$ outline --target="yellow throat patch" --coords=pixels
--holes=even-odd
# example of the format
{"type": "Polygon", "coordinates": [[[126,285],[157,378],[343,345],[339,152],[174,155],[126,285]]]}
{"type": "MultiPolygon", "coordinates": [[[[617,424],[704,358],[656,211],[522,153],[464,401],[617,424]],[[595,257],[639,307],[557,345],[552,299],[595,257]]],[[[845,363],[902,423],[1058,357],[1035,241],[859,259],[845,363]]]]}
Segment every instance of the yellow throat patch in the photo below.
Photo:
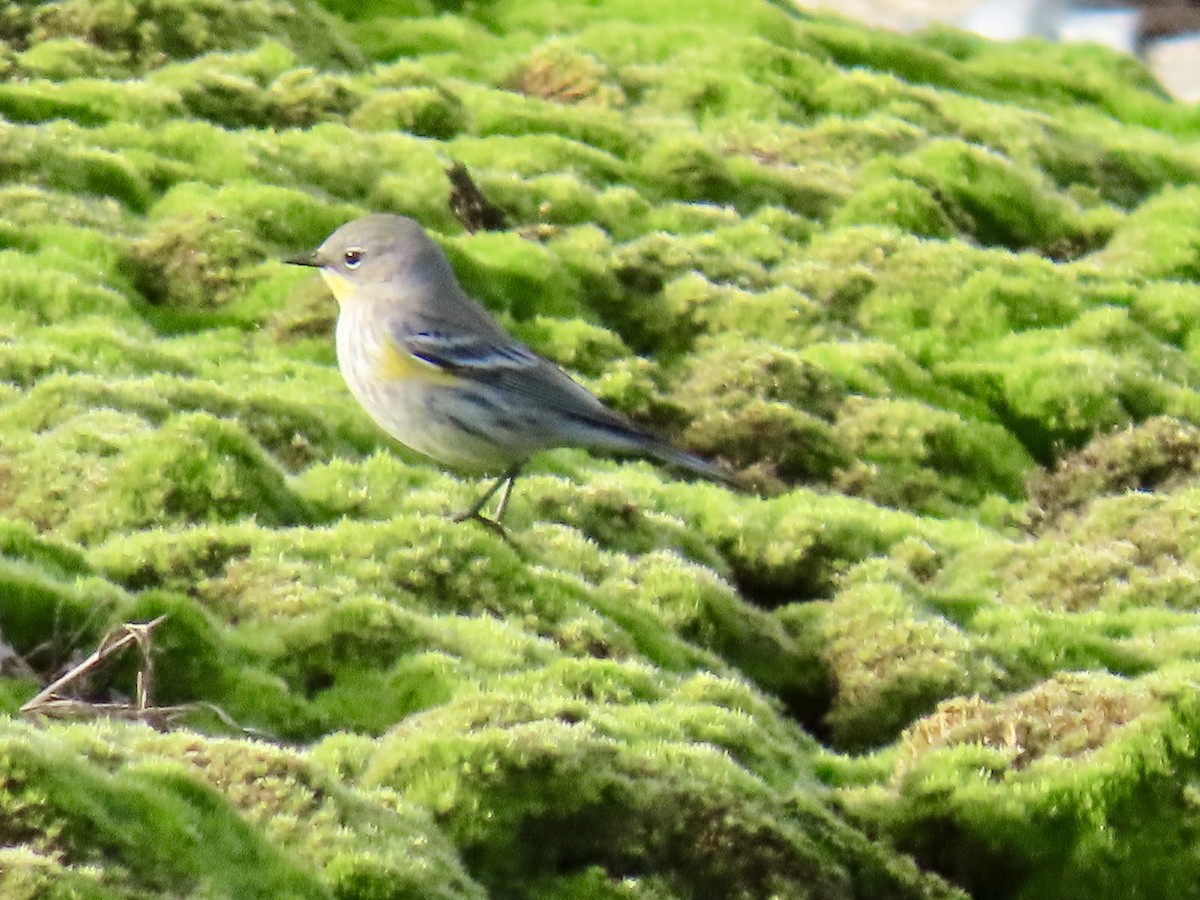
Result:
{"type": "MultiPolygon", "coordinates": [[[[401,381],[416,379],[429,383],[452,384],[457,377],[434,364],[415,356],[406,349],[389,340],[376,359],[374,370],[375,376],[386,381],[401,381]]],[[[348,279],[336,272],[323,268],[320,272],[327,286],[340,306],[345,307],[353,303],[354,287],[348,279]]]]}
{"type": "Polygon", "coordinates": [[[352,299],[354,288],[350,281],[338,273],[323,267],[319,270],[322,277],[338,304],[342,306],[347,305],[352,299]]]}

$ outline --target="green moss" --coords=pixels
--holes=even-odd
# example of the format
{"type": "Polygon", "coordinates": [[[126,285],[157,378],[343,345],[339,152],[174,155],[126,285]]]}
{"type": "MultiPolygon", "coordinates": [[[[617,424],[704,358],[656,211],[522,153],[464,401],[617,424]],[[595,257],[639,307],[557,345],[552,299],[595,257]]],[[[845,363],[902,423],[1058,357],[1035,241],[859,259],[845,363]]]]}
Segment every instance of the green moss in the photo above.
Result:
{"type": "Polygon", "coordinates": [[[1129,429],[1098,437],[1082,449],[1059,460],[1053,471],[1044,472],[1030,486],[1031,501],[1034,505],[1033,515],[1038,524],[1053,524],[1067,514],[1081,509],[1100,496],[1123,493],[1130,490],[1149,491],[1167,491],[1187,484],[1192,476],[1200,449],[1200,433],[1194,426],[1166,417],[1155,417],[1129,429]]]}
{"type": "Polygon", "coordinates": [[[1000,245],[1015,249],[1035,247],[1052,256],[1072,256],[1099,243],[1098,236],[1091,234],[1072,203],[1059,195],[1041,178],[992,153],[957,142],[934,141],[886,167],[887,175],[913,181],[938,198],[945,215],[959,233],[969,235],[984,245],[1000,245]]]}
{"type": "MultiPolygon", "coordinates": [[[[430,201],[423,206],[414,205],[412,195],[430,190],[423,182],[436,176],[442,208],[445,206],[445,178],[442,165],[430,146],[407,135],[387,135],[363,134],[338,123],[325,123],[304,131],[287,131],[253,157],[252,171],[262,182],[271,183],[279,178],[289,187],[320,185],[319,193],[346,200],[369,198],[392,178],[401,177],[405,203],[394,206],[398,211],[432,208],[430,201]]],[[[450,218],[448,211],[441,214],[450,218]]]]}
{"type": "MultiPolygon", "coordinates": [[[[354,22],[351,30],[356,44],[371,59],[386,63],[407,57],[442,54],[453,57],[479,50],[484,58],[499,51],[502,42],[491,31],[468,19],[454,15],[434,15],[432,9],[412,18],[396,17],[366,17],[360,22],[354,22]]],[[[356,4],[356,11],[363,8],[356,4]]]]}
{"type": "Polygon", "coordinates": [[[929,371],[919,365],[895,345],[873,340],[816,341],[799,350],[800,358],[827,373],[828,377],[845,384],[850,391],[867,396],[896,396],[916,399],[970,418],[987,421],[989,417],[986,405],[932,377],[929,371]]]}
{"type": "Polygon", "coordinates": [[[545,316],[539,316],[522,324],[521,337],[541,353],[565,368],[591,376],[600,376],[615,362],[630,355],[630,350],[613,331],[577,319],[566,320],[545,316]]]}
{"type": "Polygon", "coordinates": [[[68,37],[42,40],[29,46],[15,56],[13,63],[20,71],[31,77],[40,77],[55,81],[64,81],[81,78],[96,77],[112,78],[121,76],[125,71],[120,54],[109,51],[78,37],[68,37]]]}
{"type": "Polygon", "coordinates": [[[531,96],[464,85],[461,89],[463,99],[470,116],[472,132],[481,136],[500,135],[518,136],[533,134],[552,134],[564,136],[620,157],[628,156],[640,143],[638,132],[630,127],[625,118],[618,110],[588,104],[576,106],[556,102],[553,96],[544,98],[539,92],[545,88],[529,87],[526,92],[535,91],[531,96]]]}
{"type": "Polygon", "coordinates": [[[945,239],[952,237],[956,231],[955,224],[938,199],[938,192],[908,178],[896,177],[872,178],[838,209],[831,220],[838,225],[869,225],[892,226],[922,237],[945,239]]]}
{"type": "Polygon", "coordinates": [[[123,318],[129,315],[131,309],[128,297],[95,279],[64,271],[57,267],[43,265],[44,257],[7,250],[0,252],[0,259],[3,263],[3,273],[0,277],[0,300],[12,322],[25,326],[90,316],[123,318]]]}
{"type": "MultiPolygon", "coordinates": [[[[743,302],[747,292],[765,292],[774,282],[768,272],[784,258],[789,248],[788,238],[778,233],[781,225],[789,230],[796,222],[784,212],[777,215],[767,212],[745,221],[704,208],[672,208],[670,228],[686,232],[682,235],[667,234],[662,220],[650,223],[660,229],[612,250],[608,272],[601,273],[603,293],[598,292],[592,303],[635,349],[653,349],[673,356],[691,347],[692,339],[704,331],[720,334],[736,315],[730,301],[743,302]],[[709,227],[702,231],[697,227],[702,221],[709,227]]],[[[805,319],[787,307],[794,295],[751,301],[766,306],[753,316],[764,330],[778,331],[779,321],[771,321],[770,312],[782,311],[790,319],[805,319]]]]}
{"type": "Polygon", "coordinates": [[[1143,205],[1123,222],[1104,249],[1094,258],[1097,263],[1130,279],[1144,278],[1170,280],[1195,280],[1200,271],[1197,267],[1197,248],[1200,244],[1200,233],[1193,224],[1192,212],[1200,195],[1194,187],[1167,189],[1143,205]]]}
{"type": "Polygon", "coordinates": [[[515,136],[496,136],[486,140],[473,137],[460,137],[451,142],[447,148],[454,158],[459,159],[472,170],[494,168],[515,171],[524,178],[551,172],[570,172],[596,185],[605,185],[624,180],[627,166],[624,161],[609,153],[599,150],[580,141],[552,134],[523,134],[515,136]]]}
{"type": "Polygon", "coordinates": [[[75,39],[92,45],[135,72],[156,67],[171,58],[190,58],[214,49],[230,49],[251,46],[264,36],[282,39],[302,51],[304,60],[326,64],[354,64],[362,59],[341,37],[335,21],[322,13],[315,4],[304,4],[298,8],[275,6],[269,3],[241,3],[219,0],[198,5],[179,1],[156,3],[111,2],[91,3],[80,0],[55,0],[13,17],[7,22],[10,39],[19,44],[39,43],[48,39],[75,39]]]}
{"type": "Polygon", "coordinates": [[[155,80],[177,91],[184,108],[191,115],[231,128],[254,127],[305,127],[324,121],[341,119],[357,108],[361,100],[349,79],[341,75],[321,72],[311,67],[297,67],[295,54],[280,44],[266,43],[251,52],[227,54],[209,53],[193,61],[164,68],[155,73],[155,80]]]}
{"type": "Polygon", "coordinates": [[[252,157],[248,154],[245,136],[218,128],[210,123],[179,119],[174,119],[159,128],[149,130],[116,122],[108,123],[93,130],[89,137],[99,146],[119,151],[139,175],[157,192],[162,192],[180,182],[192,179],[212,183],[228,179],[235,180],[246,176],[252,157]]]}
{"type": "MultiPolygon", "coordinates": [[[[982,897],[1185,895],[1195,880],[1194,697],[1200,494],[1191,486],[1200,379],[1195,291],[1196,110],[1167,101],[1138,63],[1095,49],[1030,42],[998,47],[946,28],[903,37],[766,4],[517,1],[292,4],[219,0],[55,0],[0,12],[0,169],[0,699],[0,740],[21,784],[0,764],[0,894],[19,896],[645,897],[960,897],[935,871],[982,897]],[[649,463],[604,460],[578,449],[535,456],[517,484],[506,520],[509,538],[452,519],[483,487],[399,446],[354,403],[336,371],[332,333],[337,307],[316,275],[281,265],[350,219],[376,210],[411,215],[442,240],[463,284],[519,336],[635,421],[732,466],[768,497],[679,479],[649,463]],[[155,702],[199,704],[166,734],[120,722],[25,727],[12,721],[22,703],[117,625],[162,615],[152,640],[155,702]],[[512,233],[465,235],[448,204],[447,165],[458,159],[509,217],[512,233]]],[[[130,653],[79,685],[79,696],[120,702],[135,692],[138,656],[130,653]]]]}
{"type": "Polygon", "coordinates": [[[185,309],[210,309],[220,305],[245,286],[244,264],[261,258],[261,252],[244,234],[221,221],[199,215],[189,215],[160,222],[155,229],[131,244],[126,270],[132,283],[149,303],[185,309]]]}
{"type": "Polygon", "coordinates": [[[287,248],[313,247],[346,216],[346,208],[319,204],[311,197],[293,190],[235,181],[215,190],[193,183],[181,184],[170,191],[153,207],[151,227],[129,245],[123,269],[147,302],[174,311],[207,311],[223,305],[244,294],[266,273],[249,271],[249,265],[287,248]]]}
{"type": "MultiPolygon", "coordinates": [[[[80,653],[90,653],[124,600],[123,592],[89,573],[73,572],[59,574],[36,558],[14,559],[6,554],[0,561],[0,579],[4,587],[3,600],[0,604],[0,633],[6,646],[36,673],[58,673],[60,667],[80,653]]],[[[34,692],[29,692],[20,702],[28,700],[34,692]]]]}
{"type": "Polygon", "coordinates": [[[907,343],[917,360],[924,362],[966,356],[965,348],[1016,333],[1028,333],[1072,322],[1088,299],[1085,288],[1061,270],[1036,257],[989,254],[951,254],[945,244],[932,243],[907,246],[888,260],[887,273],[880,278],[887,288],[872,295],[862,306],[858,319],[872,334],[907,343]],[[908,285],[899,302],[888,304],[883,298],[893,294],[892,286],[908,285]],[[986,260],[996,262],[979,271],[975,268],[986,260]],[[934,269],[922,277],[922,270],[934,269]]]}
{"type": "MultiPolygon", "coordinates": [[[[244,740],[198,742],[185,735],[156,735],[142,728],[94,727],[61,728],[59,738],[73,750],[72,763],[63,769],[57,782],[22,813],[27,820],[39,816],[91,825],[107,853],[79,858],[72,848],[85,833],[71,823],[56,837],[68,863],[90,863],[83,872],[122,892],[161,890],[163,883],[234,896],[414,896],[475,898],[482,896],[426,814],[408,805],[399,808],[376,797],[334,785],[323,771],[295,753],[244,740]],[[134,854],[132,842],[144,830],[174,826],[187,826],[187,838],[173,844],[170,864],[134,854]],[[226,868],[218,877],[206,870],[215,865],[226,868]],[[371,833],[371,840],[359,840],[358,831],[371,833]]],[[[5,739],[13,752],[5,786],[15,800],[31,776],[58,758],[45,739],[11,725],[5,739]]]]}
{"type": "Polygon", "coordinates": [[[1192,608],[1195,600],[1189,591],[1182,590],[1192,576],[1191,563],[1184,549],[1191,544],[1193,528],[1187,519],[1197,499],[1191,489],[1162,496],[1134,493],[1113,497],[1102,497],[1103,481],[1096,497],[1080,516],[1065,517],[1058,526],[1034,543],[1007,548],[1000,558],[989,560],[995,571],[979,580],[989,583],[996,574],[1007,572],[1011,579],[1005,595],[1045,608],[1058,610],[1192,608]]]}
{"type": "Polygon", "coordinates": [[[1144,65],[1131,58],[1099,46],[1065,43],[1058,46],[1041,41],[1020,42],[1011,48],[993,44],[944,27],[930,28],[917,45],[886,31],[865,31],[842,22],[823,21],[806,24],[802,32],[804,42],[829,54],[841,67],[861,67],[895,76],[894,81],[949,88],[954,92],[1007,101],[1018,101],[1020,105],[1051,111],[1086,108],[1088,113],[1183,133],[1194,131],[1194,119],[1182,108],[1173,107],[1144,65]]]}
{"type": "Polygon", "coordinates": [[[508,179],[498,180],[486,175],[479,179],[483,191],[516,223],[533,223],[525,227],[541,230],[545,235],[554,235],[558,226],[590,226],[599,218],[598,197],[593,189],[572,175],[542,175],[519,181],[508,179]]]}
{"type": "Polygon", "coordinates": [[[100,410],[72,419],[29,440],[4,462],[10,468],[19,465],[24,475],[20,486],[7,492],[3,505],[11,514],[31,516],[44,527],[55,527],[68,536],[95,539],[115,529],[185,521],[201,522],[251,516],[281,524],[305,520],[310,512],[288,488],[281,471],[237,425],[206,414],[174,415],[157,432],[142,418],[129,414],[100,410]]]}
{"type": "Polygon", "coordinates": [[[113,474],[111,489],[117,497],[133,502],[135,518],[200,521],[251,514],[264,523],[292,524],[305,518],[304,505],[288,491],[284,478],[241,429],[209,416],[196,414],[166,421],[152,445],[132,447],[113,474]],[[146,472],[154,472],[158,485],[145,479],[146,472]]]}
{"type": "Polygon", "coordinates": [[[90,569],[83,555],[73,546],[39,537],[31,525],[23,522],[4,519],[0,521],[0,556],[12,559],[24,560],[52,577],[65,578],[90,574],[90,569]]]}
{"type": "Polygon", "coordinates": [[[971,641],[950,623],[923,610],[895,584],[864,584],[839,591],[823,617],[824,653],[834,687],[834,701],[826,721],[836,745],[848,749],[860,749],[893,741],[899,729],[945,698],[986,688],[991,680],[988,661],[973,658],[971,641]]]}
{"type": "Polygon", "coordinates": [[[1195,358],[1197,326],[1193,319],[1200,307],[1197,303],[1200,296],[1196,285],[1183,282],[1167,281],[1159,282],[1155,281],[1147,284],[1138,292],[1130,307],[1131,317],[1139,324],[1160,339],[1175,345],[1186,347],[1191,357],[1195,358]]]}
{"type": "MultiPolygon", "coordinates": [[[[154,371],[183,373],[189,369],[183,358],[149,346],[148,333],[140,329],[124,330],[131,323],[123,322],[121,328],[116,327],[112,318],[97,316],[42,330],[34,337],[19,344],[0,344],[0,371],[7,382],[29,388],[50,373],[101,372],[114,375],[129,375],[154,371]]],[[[8,408],[3,418],[10,422],[23,417],[22,403],[14,403],[8,408]]]]}
{"type": "MultiPolygon", "coordinates": [[[[210,372],[191,373],[182,361],[193,347],[173,346],[174,354],[147,353],[143,344],[134,349],[124,341],[116,341],[89,355],[97,330],[88,329],[77,346],[77,356],[52,356],[29,377],[41,375],[43,370],[94,369],[111,355],[122,357],[107,370],[111,376],[128,366],[136,377],[157,365],[158,376],[103,380],[89,376],[43,378],[21,402],[10,404],[0,418],[11,428],[40,432],[66,424],[95,408],[123,411],[158,426],[180,411],[205,412],[225,418],[237,418],[246,431],[282,464],[294,468],[335,455],[357,456],[369,451],[382,438],[359,410],[346,407],[336,373],[318,370],[311,373],[316,379],[287,379],[287,364],[270,371],[260,366],[243,369],[237,383],[222,387],[204,379],[210,372]],[[311,408],[296,399],[306,391],[330,391],[328,417],[313,418],[311,408]],[[167,375],[173,367],[180,375],[167,375]]],[[[68,331],[58,349],[63,350],[72,334],[68,331]]]]}
{"type": "Polygon", "coordinates": [[[196,184],[180,185],[164,195],[151,212],[151,217],[164,219],[199,215],[227,217],[229,228],[242,228],[272,245],[283,248],[315,245],[354,212],[349,207],[321,202],[300,190],[264,185],[249,181],[224,183],[215,190],[196,184]]]}
{"type": "Polygon", "coordinates": [[[787,484],[799,481],[828,479],[836,467],[849,461],[830,421],[844,394],[844,387],[821,370],[800,360],[795,353],[743,343],[735,349],[719,346],[693,355],[689,375],[676,388],[675,399],[692,417],[683,433],[684,442],[703,454],[724,459],[736,467],[747,468],[765,484],[787,484]]]}
{"type": "MultiPolygon", "coordinates": [[[[364,776],[368,782],[392,785],[404,796],[435,806],[474,873],[492,892],[509,893],[526,879],[561,878],[562,861],[620,872],[633,865],[659,872],[675,894],[742,885],[793,896],[786,885],[802,871],[807,884],[842,884],[842,876],[820,860],[840,842],[839,826],[813,809],[807,830],[768,800],[754,778],[724,756],[680,741],[693,728],[710,734],[722,716],[708,712],[692,716],[685,705],[641,700],[652,687],[644,678],[632,680],[615,666],[603,664],[559,667],[538,680],[580,690],[584,685],[599,703],[585,705],[567,695],[528,694],[517,679],[506,694],[466,697],[395,732],[384,744],[364,776]],[[715,780],[727,786],[715,793],[712,807],[691,786],[715,780]],[[439,731],[455,732],[450,766],[443,754],[450,747],[428,737],[439,731]],[[703,855],[695,855],[699,833],[705,834],[703,855]],[[464,771],[488,773],[481,777],[462,778],[464,771]],[[495,822],[494,828],[479,828],[481,818],[495,822]],[[560,791],[569,784],[567,802],[560,791]]],[[[904,878],[882,858],[874,858],[857,877],[885,885],[896,897],[935,889],[904,878]]]]}
{"type": "Polygon", "coordinates": [[[594,105],[619,107],[625,102],[620,86],[613,83],[612,73],[606,65],[593,55],[559,39],[552,40],[536,48],[506,80],[505,87],[531,97],[537,97],[566,105],[582,103],[594,105]]]}
{"type": "MultiPolygon", "coordinates": [[[[1056,896],[1083,897],[1107,891],[1115,879],[1137,896],[1153,896],[1187,880],[1186,866],[1146,862],[1145,847],[1188,846],[1188,790],[1173,773],[1195,766],[1184,735],[1192,727],[1195,705],[1174,700],[1189,690],[1193,671],[1185,669],[1128,684],[1106,676],[1064,675],[1001,704],[953,700],[909,732],[892,789],[904,812],[891,822],[904,831],[917,857],[951,868],[958,882],[975,892],[986,891],[1001,870],[1013,896],[1029,898],[1056,896]],[[1116,847],[1100,834],[1111,829],[1130,834],[1134,847],[1116,847]]],[[[853,799],[867,817],[876,819],[881,807],[865,796],[853,799]]]]}
{"type": "Polygon", "coordinates": [[[111,121],[136,122],[145,125],[159,124],[182,110],[178,96],[172,91],[138,82],[117,83],[100,80],[91,82],[80,78],[64,84],[38,80],[0,86],[0,113],[11,122],[45,122],[57,119],[69,119],[80,124],[92,126],[111,121]]]}
{"type": "Polygon", "coordinates": [[[578,290],[571,275],[547,249],[510,233],[483,232],[458,240],[446,248],[468,293],[495,311],[521,321],[537,314],[561,314],[576,309],[578,290]]]}
{"type": "Polygon", "coordinates": [[[997,149],[1012,160],[1034,165],[1078,200],[1085,208],[1094,209],[1105,200],[1125,209],[1136,205],[1166,185],[1190,180],[1195,175],[1195,160],[1179,152],[1178,144],[1160,133],[1144,129],[1122,129],[1102,118],[1050,115],[1015,106],[981,102],[978,98],[966,96],[943,96],[938,108],[951,119],[938,131],[997,149]]]}
{"type": "Polygon", "coordinates": [[[737,186],[726,162],[710,147],[694,136],[672,136],[663,138],[651,145],[642,156],[641,177],[644,184],[659,197],[694,202],[726,203],[733,200],[737,186]]]}
{"type": "Polygon", "coordinates": [[[966,421],[960,416],[906,400],[856,398],[846,403],[840,411],[836,433],[855,465],[846,465],[837,482],[844,491],[865,496],[887,505],[935,514],[949,514],[961,505],[975,506],[994,492],[1010,498],[1020,497],[1032,463],[1024,448],[999,424],[966,421]]]}
{"type": "Polygon", "coordinates": [[[695,30],[714,35],[773,34],[787,36],[793,32],[794,19],[782,11],[770,6],[756,7],[747,11],[735,11],[716,4],[694,7],[677,0],[649,9],[631,0],[626,0],[598,9],[585,2],[552,3],[544,2],[507,2],[497,3],[478,14],[480,20],[494,28],[516,31],[527,29],[543,34],[555,34],[598,23],[615,21],[646,26],[649,31],[665,26],[677,40],[692,37],[693,33],[683,29],[683,35],[678,35],[678,21],[688,22],[695,30]]]}
{"type": "Polygon", "coordinates": [[[400,89],[375,92],[352,116],[351,125],[366,131],[404,131],[415,135],[440,139],[448,139],[464,130],[469,122],[468,113],[459,99],[447,90],[434,87],[413,86],[400,89]]]}
{"type": "Polygon", "coordinates": [[[20,177],[23,182],[66,193],[115,199],[133,212],[142,213],[148,207],[151,197],[150,187],[123,155],[90,145],[81,138],[81,130],[75,125],[62,122],[51,122],[39,129],[28,127],[7,127],[0,134],[0,157],[14,177],[20,177]]]}
{"type": "Polygon", "coordinates": [[[115,888],[153,890],[175,885],[186,890],[202,888],[248,896],[320,896],[319,884],[310,872],[269,845],[233,813],[227,802],[213,791],[202,787],[177,767],[147,766],[112,775],[92,764],[74,759],[33,736],[9,736],[5,743],[4,791],[11,805],[26,805],[26,811],[7,825],[19,835],[24,831],[57,830],[57,849],[76,864],[109,862],[115,888]],[[230,863],[252,861],[250,868],[230,863]]]}
{"type": "Polygon", "coordinates": [[[855,563],[884,553],[909,537],[921,537],[940,546],[974,542],[973,528],[964,528],[962,522],[938,522],[884,509],[865,502],[798,489],[765,502],[752,514],[747,506],[701,504],[677,491],[672,499],[699,516],[699,527],[720,550],[732,569],[731,576],[744,598],[757,605],[772,608],[795,602],[830,596],[838,579],[855,563]]]}
{"type": "Polygon", "coordinates": [[[796,638],[771,616],[742,602],[727,584],[661,553],[649,556],[605,589],[611,590],[617,603],[623,602],[622,594],[652,593],[666,626],[689,642],[712,651],[765,692],[779,698],[798,717],[807,718],[829,693],[826,668],[808,634],[796,638]]]}
{"type": "Polygon", "coordinates": [[[64,864],[52,855],[40,853],[26,846],[0,849],[0,886],[14,897],[43,896],[54,898],[78,897],[99,900],[109,900],[124,896],[119,890],[101,885],[99,873],[87,867],[75,868],[64,864]]]}
{"type": "Polygon", "coordinates": [[[971,391],[990,405],[1037,461],[1048,461],[1054,448],[1079,446],[1088,435],[1165,411],[1168,401],[1165,385],[1139,367],[1127,365],[1107,351],[1085,346],[1072,346],[1064,334],[1048,330],[1005,338],[980,353],[983,359],[946,364],[940,372],[954,385],[971,391]]]}

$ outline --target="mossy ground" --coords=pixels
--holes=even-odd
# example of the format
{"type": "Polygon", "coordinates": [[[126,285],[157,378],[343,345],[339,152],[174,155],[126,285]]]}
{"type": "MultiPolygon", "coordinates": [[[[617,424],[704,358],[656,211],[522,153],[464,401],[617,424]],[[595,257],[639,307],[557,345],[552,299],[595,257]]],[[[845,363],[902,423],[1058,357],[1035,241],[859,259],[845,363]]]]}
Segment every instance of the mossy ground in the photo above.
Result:
{"type": "MultiPolygon", "coordinates": [[[[1160,897],[1189,895],[1199,879],[1200,493],[1200,110],[1170,102],[1136,63],[1094,48],[987,44],[945,28],[901,38],[764,3],[507,0],[481,5],[204,0],[53,0],[0,11],[0,892],[6,897],[931,898],[1160,897]],[[333,305],[314,278],[279,262],[372,209],[413,215],[440,237],[467,287],[512,330],[630,416],[739,470],[760,495],[677,481],[650,466],[561,451],[536,460],[510,505],[511,541],[447,518],[479,489],[390,443],[351,402],[332,364],[333,305]],[[154,637],[157,702],[216,704],[254,738],[201,711],[172,734],[129,723],[26,723],[15,712],[40,684],[90,652],[110,626],[168,613],[154,637]],[[458,159],[512,222],[510,233],[463,235],[447,204],[446,166],[458,159]]],[[[134,664],[124,661],[93,678],[87,698],[116,701],[133,693],[134,664]]]]}

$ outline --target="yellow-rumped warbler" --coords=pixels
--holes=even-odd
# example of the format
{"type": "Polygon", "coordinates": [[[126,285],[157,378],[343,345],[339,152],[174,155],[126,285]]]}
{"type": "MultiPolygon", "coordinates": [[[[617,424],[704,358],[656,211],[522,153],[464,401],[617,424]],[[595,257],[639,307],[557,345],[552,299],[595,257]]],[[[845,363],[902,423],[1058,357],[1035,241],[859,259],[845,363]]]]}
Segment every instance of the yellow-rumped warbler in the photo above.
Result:
{"type": "Polygon", "coordinates": [[[474,518],[498,529],[517,474],[532,454],[552,448],[577,447],[647,456],[713,480],[734,484],[732,476],[720,467],[674,447],[611,410],[556,366],[506,334],[481,305],[464,293],[445,254],[414,220],[376,213],[338,227],[312,254],[289,261],[318,268],[340,307],[335,336],[339,369],[354,396],[388,435],[451,468],[478,473],[503,473],[457,521],[474,518]],[[503,485],[495,516],[490,520],[479,511],[503,485]]]}

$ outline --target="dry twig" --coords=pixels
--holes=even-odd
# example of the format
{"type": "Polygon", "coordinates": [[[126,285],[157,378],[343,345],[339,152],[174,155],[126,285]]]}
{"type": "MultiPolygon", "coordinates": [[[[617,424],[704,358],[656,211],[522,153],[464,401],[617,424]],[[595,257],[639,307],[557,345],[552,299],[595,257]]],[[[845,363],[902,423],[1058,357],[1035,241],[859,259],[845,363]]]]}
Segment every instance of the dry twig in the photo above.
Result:
{"type": "Polygon", "coordinates": [[[220,708],[208,703],[196,703],[171,706],[155,706],[152,702],[152,680],[153,674],[152,631],[166,619],[165,614],[145,623],[126,623],[111,630],[102,638],[96,650],[87,658],[50,684],[19,709],[25,715],[53,718],[91,718],[100,716],[144,722],[160,730],[169,726],[183,716],[201,709],[208,709],[230,728],[247,732],[220,708]],[[94,703],[63,695],[64,689],[78,682],[108,659],[117,655],[134,645],[138,647],[142,661],[136,676],[135,698],[132,703],[94,703]]]}
{"type": "Polygon", "coordinates": [[[489,200],[475,183],[465,165],[456,161],[445,171],[451,184],[449,206],[459,220],[468,231],[472,233],[482,230],[502,231],[507,228],[507,221],[504,212],[489,200]]]}

